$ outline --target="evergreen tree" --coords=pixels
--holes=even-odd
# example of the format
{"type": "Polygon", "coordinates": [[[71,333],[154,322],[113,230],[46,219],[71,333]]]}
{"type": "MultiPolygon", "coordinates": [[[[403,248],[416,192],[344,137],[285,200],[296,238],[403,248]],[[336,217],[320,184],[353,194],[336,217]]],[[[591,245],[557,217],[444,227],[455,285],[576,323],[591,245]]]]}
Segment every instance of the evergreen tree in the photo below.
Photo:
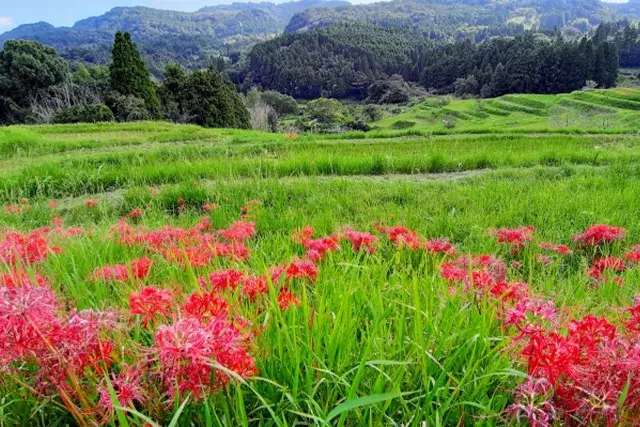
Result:
{"type": "Polygon", "coordinates": [[[612,42],[603,42],[598,45],[595,52],[594,70],[593,77],[600,88],[609,88],[615,86],[618,73],[619,63],[617,48],[612,42]]]}
{"type": "Polygon", "coordinates": [[[133,42],[129,33],[123,33],[118,31],[115,36],[115,40],[112,51],[112,62],[110,66],[110,81],[111,89],[125,96],[132,96],[143,99],[146,107],[153,117],[159,115],[159,103],[157,98],[155,86],[151,80],[150,74],[141,57],[136,45],[133,42]]]}

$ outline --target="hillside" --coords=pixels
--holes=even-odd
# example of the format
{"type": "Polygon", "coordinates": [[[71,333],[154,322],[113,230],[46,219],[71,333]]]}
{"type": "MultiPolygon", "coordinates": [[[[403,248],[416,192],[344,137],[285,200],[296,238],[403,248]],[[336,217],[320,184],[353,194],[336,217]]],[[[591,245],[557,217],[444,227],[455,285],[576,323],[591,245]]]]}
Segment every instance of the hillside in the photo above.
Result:
{"type": "Polygon", "coordinates": [[[510,0],[506,1],[496,0],[396,0],[389,2],[384,2],[367,5],[357,5],[330,10],[309,10],[298,13],[294,16],[285,31],[289,33],[304,31],[319,27],[325,27],[338,22],[357,21],[373,23],[386,27],[402,25],[417,28],[432,38],[455,37],[474,32],[486,27],[507,26],[523,26],[527,29],[538,28],[542,29],[571,28],[583,32],[604,20],[611,19],[615,14],[613,10],[598,0],[510,0]]]}
{"type": "Polygon", "coordinates": [[[279,4],[267,3],[238,3],[209,7],[191,13],[162,10],[144,7],[118,7],[100,16],[81,20],[72,27],[56,27],[43,22],[21,26],[0,36],[0,45],[11,39],[36,40],[55,48],[67,59],[96,64],[108,63],[110,46],[113,42],[113,34],[118,30],[129,31],[140,48],[153,73],[159,75],[167,62],[177,62],[188,67],[199,67],[207,65],[212,57],[249,46],[282,32],[292,16],[296,13],[310,7],[331,7],[349,4],[338,0],[304,0],[279,4]]]}
{"type": "Polygon", "coordinates": [[[640,127],[640,90],[634,89],[610,89],[612,90],[578,91],[569,94],[551,95],[506,95],[502,97],[485,100],[463,100],[444,97],[432,98],[410,108],[406,108],[402,113],[388,117],[372,125],[376,129],[380,131],[402,130],[418,134],[425,133],[485,133],[510,131],[519,133],[530,132],[573,132],[577,131],[611,133],[624,133],[640,127]]]}

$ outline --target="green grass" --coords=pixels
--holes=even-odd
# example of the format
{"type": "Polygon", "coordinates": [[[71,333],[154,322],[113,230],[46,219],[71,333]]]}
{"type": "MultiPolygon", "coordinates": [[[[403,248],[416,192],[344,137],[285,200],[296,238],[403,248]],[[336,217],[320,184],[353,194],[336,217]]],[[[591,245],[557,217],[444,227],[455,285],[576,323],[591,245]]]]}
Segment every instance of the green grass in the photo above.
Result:
{"type": "Polygon", "coordinates": [[[640,122],[636,112],[640,107],[640,91],[633,89],[613,89],[555,95],[506,95],[499,98],[487,100],[452,100],[447,106],[438,101],[427,100],[397,116],[388,117],[373,125],[378,129],[394,129],[394,122],[414,121],[413,130],[428,133],[516,133],[523,132],[618,133],[635,132],[640,122]],[[452,115],[457,119],[454,128],[444,126],[443,119],[452,115]]]}
{"type": "MultiPolygon", "coordinates": [[[[68,226],[80,226],[91,233],[59,242],[64,251],[34,269],[47,276],[64,303],[79,308],[128,310],[128,295],[141,287],[136,282],[113,286],[86,280],[96,268],[148,255],[141,247],[122,247],[109,238],[109,228],[134,208],[146,209],[140,225],[155,230],[168,224],[191,227],[203,216],[202,203],[218,203],[221,208],[208,214],[214,228],[224,228],[238,219],[242,207],[250,200],[262,201],[255,217],[258,235],[247,244],[253,255],[247,262],[215,261],[213,265],[190,271],[152,254],[155,264],[146,283],[186,293],[196,290],[195,276],[229,266],[259,273],[303,255],[303,249],[290,239],[293,232],[308,223],[325,236],[345,225],[372,232],[371,223],[402,224],[429,238],[447,237],[465,253],[491,253],[510,259],[507,249],[498,245],[487,230],[498,227],[536,226],[539,241],[564,242],[594,223],[610,223],[627,228],[627,244],[640,242],[640,144],[634,135],[628,135],[633,118],[609,100],[634,101],[629,91],[608,95],[592,95],[587,103],[615,110],[614,126],[577,130],[551,126],[548,114],[563,102],[583,103],[577,93],[558,97],[513,95],[485,105],[455,100],[443,107],[418,107],[378,123],[379,129],[367,134],[288,136],[245,131],[215,130],[155,123],[0,128],[0,204],[7,205],[27,196],[31,209],[16,216],[0,210],[0,224],[7,228],[25,231],[48,225],[53,214],[47,203],[56,200],[56,212],[68,226]],[[417,122],[413,128],[395,131],[392,123],[403,120],[417,122]],[[443,115],[456,117],[454,130],[441,128],[443,115]],[[98,200],[98,208],[86,208],[86,199],[98,200]],[[184,198],[185,209],[179,208],[178,198],[184,198]]],[[[219,426],[332,425],[349,426],[426,425],[442,426],[515,424],[504,411],[514,401],[511,392],[525,375],[526,367],[513,353],[513,344],[489,303],[462,292],[453,294],[437,272],[441,258],[382,244],[377,254],[354,253],[347,245],[323,262],[315,285],[292,284],[301,306],[281,313],[272,294],[257,305],[243,301],[234,306],[258,331],[252,351],[260,371],[259,378],[226,388],[202,401],[190,400],[176,417],[178,425],[219,426]]],[[[529,283],[536,293],[554,300],[564,313],[608,314],[631,303],[640,274],[633,268],[621,274],[628,286],[593,286],[585,273],[585,259],[579,254],[545,268],[535,261],[535,247],[521,255],[525,268],[510,271],[510,279],[529,283]]],[[[10,376],[0,376],[0,424],[23,426],[76,425],[67,411],[52,401],[38,399],[10,376]]],[[[178,408],[138,407],[160,425],[169,425],[178,408]]],[[[143,425],[137,414],[124,416],[130,425],[143,425]]],[[[135,347],[141,340],[123,336],[123,343],[135,347]]]]}

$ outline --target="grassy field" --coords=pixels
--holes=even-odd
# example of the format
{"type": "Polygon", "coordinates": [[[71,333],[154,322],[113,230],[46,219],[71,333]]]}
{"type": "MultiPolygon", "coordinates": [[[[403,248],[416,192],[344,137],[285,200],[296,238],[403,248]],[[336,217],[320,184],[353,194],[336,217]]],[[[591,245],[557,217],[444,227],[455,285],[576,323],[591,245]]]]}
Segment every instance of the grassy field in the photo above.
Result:
{"type": "Polygon", "coordinates": [[[640,91],[636,89],[615,89],[555,95],[506,95],[500,98],[487,100],[459,100],[444,98],[432,98],[406,110],[402,114],[390,116],[374,125],[377,130],[411,130],[422,133],[446,133],[527,132],[616,133],[636,133],[640,123],[640,119],[637,113],[640,109],[640,91]]]}
{"type": "Polygon", "coordinates": [[[634,130],[640,95],[627,90],[558,96],[511,96],[485,102],[455,101],[444,107],[419,106],[378,124],[379,129],[367,134],[291,136],[151,123],[0,128],[0,260],[4,262],[0,277],[0,361],[0,426],[119,425],[276,426],[627,425],[640,414],[639,328],[638,292],[640,244],[640,144],[634,130]],[[576,128],[551,125],[550,110],[567,103],[611,111],[611,126],[576,128]],[[457,110],[454,129],[442,128],[442,115],[457,110]],[[394,130],[393,122],[401,120],[417,122],[411,129],[394,130]],[[600,228],[579,236],[597,223],[625,228],[600,228]],[[303,231],[308,224],[315,230],[313,237],[303,231]]]}

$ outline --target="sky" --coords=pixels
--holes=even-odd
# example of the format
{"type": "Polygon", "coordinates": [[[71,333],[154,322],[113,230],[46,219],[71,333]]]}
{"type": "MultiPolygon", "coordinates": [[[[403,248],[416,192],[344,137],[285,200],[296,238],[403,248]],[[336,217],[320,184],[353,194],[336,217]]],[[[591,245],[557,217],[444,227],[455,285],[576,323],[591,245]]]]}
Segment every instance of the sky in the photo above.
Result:
{"type": "MultiPolygon", "coordinates": [[[[55,26],[71,26],[77,21],[88,17],[100,15],[117,6],[145,6],[172,10],[193,11],[205,6],[232,2],[232,0],[0,0],[0,34],[22,24],[31,23],[42,21],[48,22],[55,26]]],[[[356,3],[369,2],[366,0],[350,1],[356,3]]],[[[624,2],[627,0],[608,0],[614,2],[624,2]]],[[[286,0],[277,0],[273,2],[280,2],[286,0]]]]}

